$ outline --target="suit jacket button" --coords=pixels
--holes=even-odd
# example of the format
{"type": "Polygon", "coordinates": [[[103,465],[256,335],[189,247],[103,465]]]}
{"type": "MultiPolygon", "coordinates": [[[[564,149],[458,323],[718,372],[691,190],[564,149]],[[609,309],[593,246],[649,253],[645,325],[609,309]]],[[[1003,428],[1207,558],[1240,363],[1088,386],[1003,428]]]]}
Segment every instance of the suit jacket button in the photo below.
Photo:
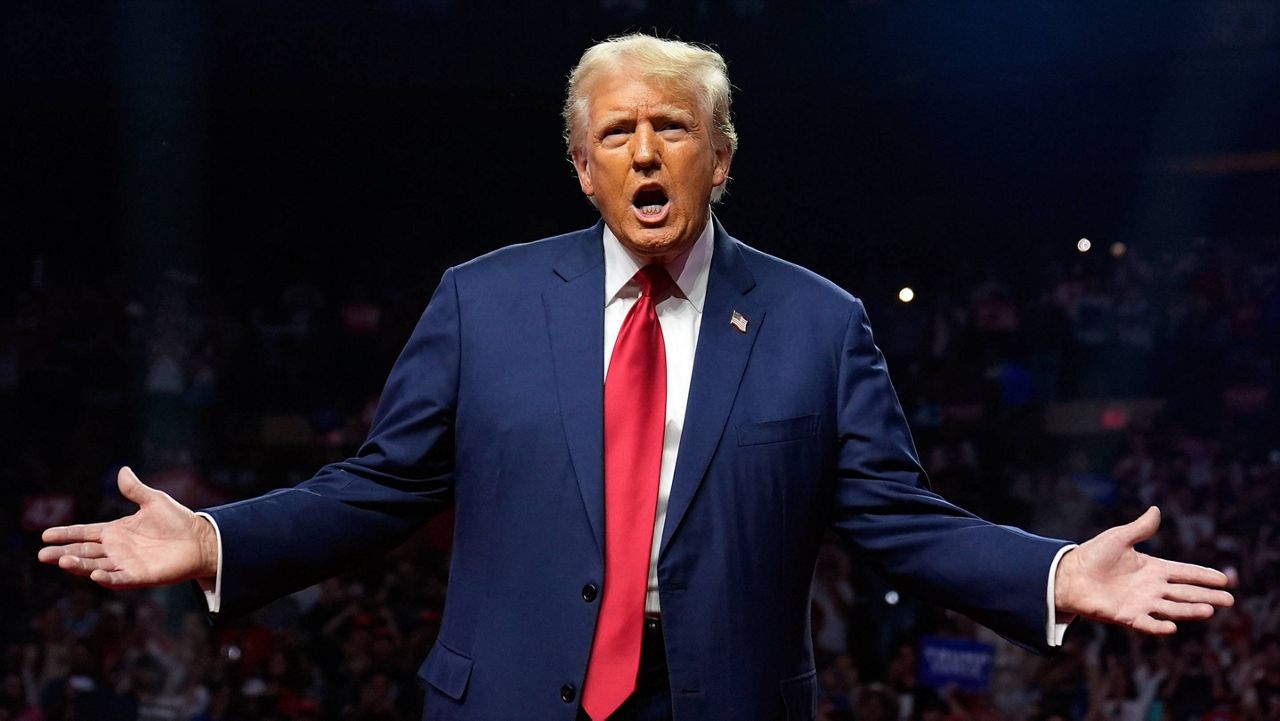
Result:
{"type": "Polygon", "coordinates": [[[598,592],[598,588],[595,584],[589,583],[584,585],[581,592],[582,599],[586,602],[591,603],[597,598],[598,592]]]}
{"type": "Polygon", "coordinates": [[[564,684],[560,690],[560,697],[564,703],[572,703],[576,696],[576,687],[572,684],[564,684]]]}

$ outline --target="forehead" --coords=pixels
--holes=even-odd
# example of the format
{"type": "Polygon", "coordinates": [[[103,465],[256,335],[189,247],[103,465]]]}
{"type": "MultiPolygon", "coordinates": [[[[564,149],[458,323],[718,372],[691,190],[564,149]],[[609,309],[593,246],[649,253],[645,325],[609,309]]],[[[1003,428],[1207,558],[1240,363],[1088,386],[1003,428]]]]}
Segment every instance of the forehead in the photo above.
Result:
{"type": "Polygon", "coordinates": [[[635,70],[618,69],[604,72],[590,86],[588,94],[588,106],[593,117],[608,114],[625,113],[630,114],[642,111],[673,111],[697,114],[699,107],[698,99],[689,87],[678,79],[649,76],[635,70]]]}

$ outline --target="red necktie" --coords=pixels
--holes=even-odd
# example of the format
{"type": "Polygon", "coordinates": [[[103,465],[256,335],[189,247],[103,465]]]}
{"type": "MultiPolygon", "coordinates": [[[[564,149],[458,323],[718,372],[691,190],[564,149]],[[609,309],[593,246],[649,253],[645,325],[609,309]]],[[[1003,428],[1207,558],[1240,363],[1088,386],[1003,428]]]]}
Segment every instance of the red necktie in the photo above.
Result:
{"type": "Polygon", "coordinates": [[[633,279],[641,287],[641,296],[630,309],[620,329],[609,364],[604,393],[605,492],[605,567],[602,598],[584,688],[582,707],[594,721],[603,721],[625,701],[635,688],[641,652],[642,629],[657,498],[666,413],[666,352],[655,307],[674,283],[665,269],[655,264],[642,268],[633,279]]]}

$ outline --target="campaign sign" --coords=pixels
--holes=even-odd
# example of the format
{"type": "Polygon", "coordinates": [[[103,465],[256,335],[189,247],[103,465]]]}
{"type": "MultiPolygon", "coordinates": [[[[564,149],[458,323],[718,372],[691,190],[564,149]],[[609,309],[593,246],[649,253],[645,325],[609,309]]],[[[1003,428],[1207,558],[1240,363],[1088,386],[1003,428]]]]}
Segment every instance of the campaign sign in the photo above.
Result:
{"type": "Polygon", "coordinates": [[[970,640],[927,636],[921,639],[919,650],[919,679],[922,684],[935,688],[941,688],[951,685],[967,690],[984,691],[989,684],[994,658],[994,646],[970,640]]]}

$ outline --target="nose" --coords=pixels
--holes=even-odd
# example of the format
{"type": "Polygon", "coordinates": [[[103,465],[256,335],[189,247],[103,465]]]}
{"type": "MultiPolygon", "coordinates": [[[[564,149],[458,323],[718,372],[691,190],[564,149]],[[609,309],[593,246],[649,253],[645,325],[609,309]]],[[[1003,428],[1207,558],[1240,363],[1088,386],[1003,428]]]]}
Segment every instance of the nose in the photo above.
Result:
{"type": "Polygon", "coordinates": [[[658,146],[658,136],[651,125],[644,123],[637,127],[633,135],[633,167],[637,169],[650,169],[656,167],[660,162],[660,154],[658,146]]]}

